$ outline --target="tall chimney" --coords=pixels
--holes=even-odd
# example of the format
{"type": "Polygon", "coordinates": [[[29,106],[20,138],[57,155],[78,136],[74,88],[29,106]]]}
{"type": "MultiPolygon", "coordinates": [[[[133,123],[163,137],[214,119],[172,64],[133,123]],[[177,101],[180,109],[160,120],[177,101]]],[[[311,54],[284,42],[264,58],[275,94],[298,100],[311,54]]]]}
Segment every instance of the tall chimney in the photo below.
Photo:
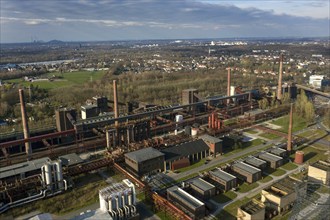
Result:
{"type": "MultiPolygon", "coordinates": [[[[118,104],[118,100],[117,87],[116,80],[113,80],[113,88],[114,92],[113,90],[114,96],[114,110],[115,118],[118,118],[119,117],[118,104]]],[[[115,126],[118,126],[118,121],[115,121],[115,126]]]]}
{"type": "Polygon", "coordinates": [[[279,75],[278,82],[277,95],[277,99],[280,100],[281,100],[282,96],[282,82],[283,66],[283,54],[280,55],[280,60],[279,75]]]}
{"type": "MultiPolygon", "coordinates": [[[[227,96],[230,96],[230,92],[231,82],[231,68],[229,67],[226,69],[228,70],[227,79],[227,96]]],[[[228,105],[230,101],[228,98],[227,101],[228,105]]]]}
{"type": "MultiPolygon", "coordinates": [[[[22,119],[23,129],[24,139],[28,139],[30,136],[29,131],[27,118],[25,106],[24,90],[23,89],[19,89],[19,95],[21,107],[21,111],[22,119]]],[[[27,142],[25,144],[25,150],[28,157],[29,158],[32,153],[32,149],[30,144],[31,143],[27,142]]]]}
{"type": "Polygon", "coordinates": [[[293,103],[291,103],[290,110],[289,123],[288,132],[288,136],[287,151],[290,153],[292,149],[292,129],[293,125],[292,127],[293,123],[293,103]]]}

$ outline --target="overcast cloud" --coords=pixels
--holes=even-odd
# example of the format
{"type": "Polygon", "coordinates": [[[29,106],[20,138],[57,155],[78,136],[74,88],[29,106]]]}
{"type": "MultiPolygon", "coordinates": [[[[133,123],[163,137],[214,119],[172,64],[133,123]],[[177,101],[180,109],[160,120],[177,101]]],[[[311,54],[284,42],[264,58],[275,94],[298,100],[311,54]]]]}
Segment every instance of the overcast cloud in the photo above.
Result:
{"type": "Polygon", "coordinates": [[[278,8],[278,4],[273,2],[274,8],[270,9],[272,1],[214,1],[170,0],[47,0],[0,0],[0,12],[1,37],[0,42],[28,42],[32,40],[50,40],[55,39],[69,41],[116,40],[143,39],[213,38],[232,37],[294,37],[329,36],[329,17],[311,16],[304,12],[309,8],[316,13],[325,14],[324,6],[329,6],[329,0],[311,1],[289,1],[281,2],[283,7],[290,6],[294,12],[290,14],[290,10],[284,11],[278,8]],[[300,8],[301,16],[296,12],[300,8]]]}

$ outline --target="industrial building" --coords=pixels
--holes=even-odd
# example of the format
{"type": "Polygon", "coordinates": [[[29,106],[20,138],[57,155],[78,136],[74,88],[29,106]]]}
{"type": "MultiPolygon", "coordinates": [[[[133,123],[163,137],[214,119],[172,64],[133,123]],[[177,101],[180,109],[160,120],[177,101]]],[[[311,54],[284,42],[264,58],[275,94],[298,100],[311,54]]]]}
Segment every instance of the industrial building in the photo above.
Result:
{"type": "Polygon", "coordinates": [[[115,220],[120,219],[127,219],[131,220],[135,219],[138,220],[139,218],[136,207],[135,208],[136,202],[136,195],[135,188],[134,184],[129,181],[128,179],[124,179],[121,183],[116,183],[100,190],[99,193],[100,210],[105,213],[109,213],[110,217],[115,220]]]}
{"type": "Polygon", "coordinates": [[[225,191],[227,191],[237,186],[237,178],[234,176],[218,168],[215,169],[210,171],[209,172],[209,178],[218,183],[219,183],[221,188],[225,191]]]}
{"type": "Polygon", "coordinates": [[[125,162],[136,174],[140,176],[146,174],[154,172],[160,172],[164,170],[164,153],[161,152],[151,147],[147,148],[131,152],[125,154],[125,162]]]}
{"type": "Polygon", "coordinates": [[[183,105],[198,102],[198,98],[195,96],[198,95],[198,90],[196,89],[184,89],[186,90],[182,90],[182,103],[183,105]]]}
{"type": "Polygon", "coordinates": [[[50,161],[50,157],[44,157],[38,159],[24,162],[0,168],[0,181],[4,182],[5,181],[12,181],[16,179],[20,179],[28,177],[36,174],[40,174],[40,170],[43,165],[49,161],[50,161]]]}
{"type": "Polygon", "coordinates": [[[253,156],[249,156],[244,162],[250,165],[260,169],[262,170],[266,169],[267,165],[267,162],[258,158],[257,158],[253,156]]]}
{"type": "Polygon", "coordinates": [[[190,181],[189,182],[190,186],[196,196],[197,196],[204,199],[208,199],[215,195],[216,193],[216,187],[210,183],[206,181],[201,178],[196,178],[190,181]]]}
{"type": "Polygon", "coordinates": [[[176,205],[180,206],[184,212],[189,213],[193,218],[194,219],[200,219],[204,217],[205,215],[205,204],[180,188],[178,186],[174,186],[172,187],[167,189],[167,199],[172,202],[176,205]]]}
{"type": "Polygon", "coordinates": [[[299,196],[304,197],[302,196],[306,194],[307,188],[307,184],[304,183],[295,179],[289,178],[291,177],[287,177],[285,178],[280,180],[269,187],[265,189],[263,189],[261,193],[262,195],[261,200],[266,206],[276,210],[281,213],[281,212],[286,211],[293,207],[295,201],[296,201],[297,197],[297,193],[299,193],[299,196]]]}
{"type": "Polygon", "coordinates": [[[279,156],[266,152],[264,153],[262,153],[258,155],[259,158],[267,162],[271,168],[275,169],[281,166],[282,164],[283,166],[283,158],[279,156]]]}
{"type": "Polygon", "coordinates": [[[308,170],[308,175],[309,179],[314,181],[321,182],[324,184],[329,186],[330,184],[330,163],[325,161],[318,161],[313,164],[309,165],[308,170]]]}
{"type": "Polygon", "coordinates": [[[55,110],[56,126],[58,131],[64,131],[74,129],[74,123],[77,119],[77,114],[75,109],[71,108],[63,108],[55,110]]]}
{"type": "Polygon", "coordinates": [[[269,152],[273,154],[283,158],[287,156],[287,151],[285,149],[279,148],[271,148],[269,152]]]}
{"type": "Polygon", "coordinates": [[[184,167],[189,166],[190,164],[200,160],[210,155],[210,151],[209,147],[203,140],[199,139],[194,141],[188,142],[171,147],[161,150],[161,152],[165,154],[165,159],[164,170],[170,170],[168,169],[175,170],[184,167]]]}
{"type": "Polygon", "coordinates": [[[262,175],[262,174],[261,170],[243,162],[236,162],[238,163],[234,163],[231,167],[234,172],[240,177],[244,180],[249,183],[252,183],[257,181],[261,179],[262,175]]]}
{"type": "Polygon", "coordinates": [[[201,139],[209,146],[210,150],[210,151],[215,158],[216,154],[222,154],[223,152],[223,141],[221,139],[208,135],[203,135],[199,137],[201,139]]]}
{"type": "Polygon", "coordinates": [[[264,220],[265,218],[265,205],[259,201],[255,199],[252,199],[238,208],[237,213],[237,219],[240,220],[264,220]]]}

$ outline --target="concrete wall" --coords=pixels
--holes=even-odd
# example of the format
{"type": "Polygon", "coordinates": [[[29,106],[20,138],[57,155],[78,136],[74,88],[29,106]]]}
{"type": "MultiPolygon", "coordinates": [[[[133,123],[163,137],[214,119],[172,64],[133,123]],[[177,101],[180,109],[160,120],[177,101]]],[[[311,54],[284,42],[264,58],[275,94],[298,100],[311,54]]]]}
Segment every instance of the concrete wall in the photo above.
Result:
{"type": "Polygon", "coordinates": [[[308,168],[308,177],[319,182],[321,182],[326,185],[330,185],[330,172],[328,172],[324,170],[314,167],[311,164],[308,168]]]}
{"type": "Polygon", "coordinates": [[[140,163],[136,163],[136,161],[133,161],[131,160],[127,157],[125,157],[125,163],[129,166],[134,170],[136,171],[138,175],[142,175],[148,173],[156,171],[163,171],[164,169],[164,156],[160,156],[149,160],[144,161],[140,163]]]}
{"type": "Polygon", "coordinates": [[[240,208],[238,208],[237,213],[237,219],[240,220],[264,220],[265,218],[265,208],[261,209],[257,212],[252,214],[250,214],[246,212],[240,208]]]}

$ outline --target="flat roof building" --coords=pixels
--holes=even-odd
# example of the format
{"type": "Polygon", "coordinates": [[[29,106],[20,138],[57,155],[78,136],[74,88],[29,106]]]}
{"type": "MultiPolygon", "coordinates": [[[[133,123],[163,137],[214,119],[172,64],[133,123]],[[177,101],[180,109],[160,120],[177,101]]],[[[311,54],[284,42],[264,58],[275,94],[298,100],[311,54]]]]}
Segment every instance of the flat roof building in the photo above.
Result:
{"type": "Polygon", "coordinates": [[[237,215],[237,219],[240,220],[264,220],[265,218],[265,205],[259,201],[255,199],[252,199],[243,205],[239,207],[238,206],[237,215]]]}
{"type": "Polygon", "coordinates": [[[160,172],[164,170],[164,154],[161,152],[151,147],[147,148],[131,152],[125,154],[125,163],[135,172],[140,176],[144,174],[155,172],[160,172]]]}
{"type": "Polygon", "coordinates": [[[288,210],[293,207],[294,203],[295,202],[297,198],[297,194],[296,189],[298,190],[300,196],[302,196],[306,194],[307,186],[306,184],[302,182],[295,179],[290,178],[289,176],[278,181],[269,187],[262,190],[262,193],[261,191],[262,196],[261,201],[268,206],[275,209],[279,212],[287,211],[288,210]]]}
{"type": "Polygon", "coordinates": [[[216,154],[220,154],[223,153],[223,141],[220,139],[206,134],[199,137],[199,138],[206,142],[206,143],[209,147],[210,148],[210,152],[213,153],[214,156],[216,156],[216,154]]]}
{"type": "Polygon", "coordinates": [[[216,187],[210,183],[206,181],[201,178],[196,178],[191,181],[189,181],[191,187],[195,194],[199,197],[204,198],[202,199],[207,199],[215,195],[216,191],[216,187]]]}
{"type": "Polygon", "coordinates": [[[197,140],[181,144],[161,150],[161,151],[165,156],[165,160],[164,169],[167,170],[169,169],[174,170],[187,166],[208,156],[209,156],[210,152],[208,145],[203,141],[203,140],[199,139],[197,140]],[[183,164],[184,166],[179,166],[183,164]]]}
{"type": "Polygon", "coordinates": [[[270,153],[271,153],[278,156],[282,157],[286,157],[287,153],[288,152],[284,149],[280,148],[272,148],[270,149],[270,153]]]}
{"type": "Polygon", "coordinates": [[[205,204],[180,188],[178,186],[174,186],[172,187],[167,189],[167,199],[172,202],[175,204],[173,205],[179,205],[183,210],[183,211],[192,215],[193,219],[200,219],[204,217],[205,215],[205,204]]]}
{"type": "Polygon", "coordinates": [[[264,152],[266,153],[260,153],[258,157],[263,160],[267,161],[267,162],[270,166],[271,168],[275,169],[282,165],[283,165],[283,158],[279,156],[272,154],[268,152],[264,152]]]}
{"type": "Polygon", "coordinates": [[[49,157],[45,157],[41,158],[16,164],[0,168],[0,181],[8,181],[13,180],[17,178],[21,179],[33,175],[42,173],[41,172],[41,168],[47,161],[51,161],[49,157]]]}
{"type": "Polygon", "coordinates": [[[243,162],[237,162],[239,163],[234,163],[231,168],[236,174],[244,180],[249,183],[252,183],[257,181],[260,180],[262,175],[261,170],[243,162]]]}
{"type": "Polygon", "coordinates": [[[210,171],[209,172],[209,178],[210,178],[220,184],[221,188],[225,191],[227,191],[237,186],[237,180],[236,176],[230,174],[218,168],[215,169],[210,171]]]}
{"type": "Polygon", "coordinates": [[[76,165],[83,162],[83,160],[75,153],[70,153],[72,154],[62,155],[64,156],[59,156],[59,158],[62,162],[62,165],[65,166],[71,166],[76,165]]]}
{"type": "Polygon", "coordinates": [[[309,165],[308,170],[308,175],[309,179],[314,181],[321,182],[326,185],[330,185],[330,163],[325,161],[317,161],[316,163],[309,165]]]}
{"type": "Polygon", "coordinates": [[[245,163],[249,164],[249,165],[253,166],[262,170],[266,168],[267,166],[267,162],[258,158],[257,158],[253,156],[249,156],[246,160],[245,158],[245,163]]]}

